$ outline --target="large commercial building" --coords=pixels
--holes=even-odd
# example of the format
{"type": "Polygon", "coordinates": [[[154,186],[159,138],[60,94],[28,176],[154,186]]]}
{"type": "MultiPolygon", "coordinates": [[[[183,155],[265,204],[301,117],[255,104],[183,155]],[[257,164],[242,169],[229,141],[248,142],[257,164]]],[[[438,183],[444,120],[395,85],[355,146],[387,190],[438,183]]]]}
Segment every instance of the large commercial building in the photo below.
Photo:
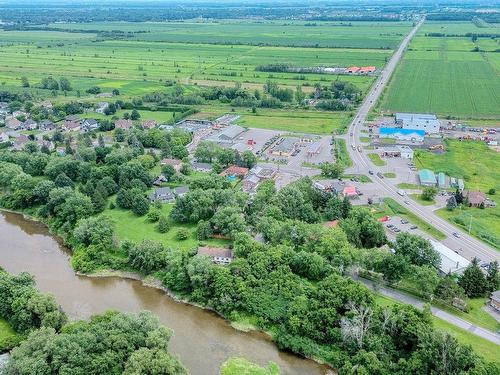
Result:
{"type": "Polygon", "coordinates": [[[428,134],[434,134],[439,133],[440,123],[436,116],[432,114],[401,113],[396,113],[395,118],[395,123],[403,129],[424,130],[428,134]]]}

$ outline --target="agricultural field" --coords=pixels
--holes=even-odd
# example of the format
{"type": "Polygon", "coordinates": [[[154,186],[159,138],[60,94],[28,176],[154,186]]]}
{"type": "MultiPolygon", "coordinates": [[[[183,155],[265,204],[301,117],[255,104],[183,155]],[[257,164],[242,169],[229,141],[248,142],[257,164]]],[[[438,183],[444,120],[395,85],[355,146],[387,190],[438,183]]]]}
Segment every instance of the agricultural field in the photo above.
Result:
{"type": "Polygon", "coordinates": [[[132,33],[132,39],[159,42],[199,43],[214,44],[239,44],[306,47],[355,48],[394,49],[409,31],[411,27],[411,22],[307,22],[285,21],[261,21],[257,22],[238,20],[225,20],[216,22],[177,22],[155,23],[150,22],[140,23],[117,22],[84,24],[74,23],[66,24],[62,23],[50,24],[49,27],[68,30],[103,31],[111,32],[117,30],[132,33]]]}
{"type": "Polygon", "coordinates": [[[488,197],[497,202],[497,207],[484,209],[474,208],[464,208],[451,211],[444,209],[437,211],[440,216],[467,231],[470,227],[470,233],[486,242],[492,246],[500,250],[500,171],[498,167],[500,163],[500,154],[482,142],[446,140],[446,152],[442,154],[436,154],[426,151],[417,152],[415,160],[417,168],[428,168],[436,172],[443,172],[450,176],[459,177],[464,179],[466,189],[479,190],[486,193],[491,189],[495,189],[497,194],[488,197]]]}
{"type": "Polygon", "coordinates": [[[440,115],[463,119],[500,119],[500,61],[493,51],[498,50],[498,41],[490,38],[479,38],[473,42],[471,37],[462,37],[454,35],[463,35],[468,32],[487,33],[500,33],[497,28],[477,28],[473,23],[446,23],[441,26],[426,23],[411,43],[395,73],[382,102],[382,109],[391,112],[401,111],[412,112],[432,112],[440,115]],[[435,37],[425,36],[429,32],[441,32],[454,36],[446,37],[435,37]]]}

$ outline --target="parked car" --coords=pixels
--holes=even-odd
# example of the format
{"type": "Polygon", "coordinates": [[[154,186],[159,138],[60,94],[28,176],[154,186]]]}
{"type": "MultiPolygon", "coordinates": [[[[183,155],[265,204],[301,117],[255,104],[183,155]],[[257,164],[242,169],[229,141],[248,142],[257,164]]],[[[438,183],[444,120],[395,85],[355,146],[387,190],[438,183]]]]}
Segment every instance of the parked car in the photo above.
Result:
{"type": "Polygon", "coordinates": [[[387,224],[386,226],[387,228],[391,228],[395,225],[391,224],[387,224]]]}
{"type": "Polygon", "coordinates": [[[412,230],[418,229],[417,228],[417,226],[415,225],[413,225],[409,228],[412,230]]]}
{"type": "Polygon", "coordinates": [[[401,230],[399,228],[395,227],[394,226],[393,230],[395,233],[399,233],[401,230]]]}
{"type": "Polygon", "coordinates": [[[401,220],[401,224],[407,224],[410,222],[408,220],[402,219],[401,220]]]}
{"type": "Polygon", "coordinates": [[[370,170],[367,172],[371,175],[372,175],[375,173],[371,170],[370,170]]]}

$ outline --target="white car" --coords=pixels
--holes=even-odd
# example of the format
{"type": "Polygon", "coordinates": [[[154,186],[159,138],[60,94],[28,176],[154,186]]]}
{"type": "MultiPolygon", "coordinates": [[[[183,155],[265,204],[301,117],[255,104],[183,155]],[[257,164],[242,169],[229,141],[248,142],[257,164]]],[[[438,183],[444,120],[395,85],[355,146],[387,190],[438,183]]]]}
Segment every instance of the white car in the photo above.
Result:
{"type": "Polygon", "coordinates": [[[405,191],[401,190],[398,190],[397,193],[401,196],[405,196],[405,191]]]}

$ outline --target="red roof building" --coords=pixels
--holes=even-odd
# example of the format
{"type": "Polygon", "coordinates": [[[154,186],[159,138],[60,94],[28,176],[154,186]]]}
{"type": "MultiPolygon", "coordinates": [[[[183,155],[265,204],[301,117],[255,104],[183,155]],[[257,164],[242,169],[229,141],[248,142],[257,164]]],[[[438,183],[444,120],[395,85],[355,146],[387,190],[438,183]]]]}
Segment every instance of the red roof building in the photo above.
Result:
{"type": "Polygon", "coordinates": [[[233,166],[230,166],[220,174],[223,176],[231,176],[244,177],[249,173],[249,169],[244,167],[240,167],[235,165],[231,165],[233,166]]]}
{"type": "Polygon", "coordinates": [[[352,66],[348,68],[347,69],[347,73],[357,73],[360,69],[360,68],[356,66],[352,66]]]}
{"type": "Polygon", "coordinates": [[[355,186],[346,186],[343,190],[343,195],[347,197],[354,197],[358,196],[358,194],[355,186]]]}
{"type": "Polygon", "coordinates": [[[116,121],[115,122],[115,128],[124,129],[122,130],[127,130],[131,129],[133,125],[133,121],[132,120],[120,119],[116,121]]]}
{"type": "Polygon", "coordinates": [[[358,72],[358,73],[363,74],[372,73],[376,71],[376,67],[374,66],[364,66],[366,67],[361,67],[358,72]]]}

